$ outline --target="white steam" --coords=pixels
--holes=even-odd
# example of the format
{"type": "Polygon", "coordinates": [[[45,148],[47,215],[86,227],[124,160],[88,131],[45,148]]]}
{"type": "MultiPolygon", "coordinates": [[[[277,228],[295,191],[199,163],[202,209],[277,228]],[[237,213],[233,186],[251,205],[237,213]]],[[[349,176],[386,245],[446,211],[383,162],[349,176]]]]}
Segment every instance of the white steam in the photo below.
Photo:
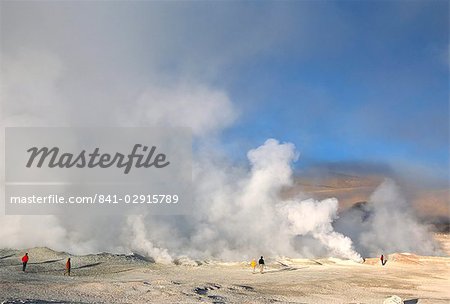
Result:
{"type": "Polygon", "coordinates": [[[146,253],[150,257],[154,258],[156,263],[163,263],[167,264],[172,262],[172,258],[169,254],[166,249],[162,249],[155,247],[151,241],[147,237],[146,232],[146,228],[142,216],[130,215],[127,220],[128,227],[131,227],[131,231],[132,235],[129,239],[130,240],[129,247],[137,251],[146,253]]]}
{"type": "Polygon", "coordinates": [[[379,186],[371,196],[367,204],[357,209],[353,209],[346,212],[334,223],[337,230],[349,236],[354,240],[356,249],[362,254],[366,256],[376,256],[383,253],[400,252],[412,252],[425,255],[432,255],[441,254],[441,250],[438,245],[434,240],[432,230],[427,226],[421,223],[414,213],[412,207],[404,197],[400,194],[400,189],[393,180],[387,179],[379,186]]]}
{"type": "Polygon", "coordinates": [[[163,251],[159,248],[166,248],[171,254],[171,258],[187,255],[191,257],[204,259],[215,258],[230,260],[237,260],[261,254],[268,256],[312,256],[316,255],[335,256],[360,261],[361,257],[354,251],[351,240],[333,229],[332,222],[337,216],[337,200],[331,199],[322,201],[304,200],[294,200],[284,201],[279,198],[280,189],[292,185],[292,174],[291,163],[298,158],[293,145],[289,143],[281,144],[273,139],[268,139],[265,144],[247,153],[252,168],[247,172],[240,170],[228,170],[224,167],[202,162],[197,164],[194,181],[196,195],[192,208],[194,213],[184,217],[158,219],[150,216],[135,218],[129,218],[128,223],[136,233],[135,238],[130,241],[132,247],[163,261],[168,261],[167,251],[163,251]],[[158,248],[144,237],[144,219],[149,232],[147,236],[158,243],[158,248]]]}
{"type": "Polygon", "coordinates": [[[181,83],[176,86],[153,86],[147,87],[143,93],[139,96],[134,107],[130,111],[129,117],[121,124],[138,124],[162,126],[186,127],[191,129],[194,135],[201,136],[210,135],[230,125],[236,117],[236,112],[231,103],[226,93],[222,91],[213,89],[205,85],[181,83]]]}
{"type": "MultiPolygon", "coordinates": [[[[145,215],[106,219],[44,216],[10,216],[0,215],[0,246],[17,248],[41,246],[78,253],[86,253],[104,251],[124,252],[135,251],[151,256],[156,262],[167,263],[178,257],[186,255],[195,258],[217,258],[231,260],[246,258],[262,254],[268,256],[337,256],[358,261],[362,259],[359,253],[372,255],[392,251],[411,251],[429,254],[436,252],[436,247],[427,229],[418,223],[395,187],[388,183],[382,185],[372,196],[369,221],[362,221],[356,216],[338,219],[338,204],[337,199],[317,200],[301,198],[281,200],[279,194],[283,188],[293,184],[291,164],[299,158],[294,145],[269,139],[261,146],[248,152],[250,169],[230,167],[227,163],[219,162],[211,152],[208,157],[194,163],[194,200],[191,204],[195,213],[182,217],[158,217],[145,215]],[[345,218],[347,226],[341,225],[345,218]],[[335,223],[339,229],[334,231],[335,223]],[[354,224],[349,229],[348,223],[354,224]],[[114,228],[109,228],[114,223],[114,228]]],[[[125,121],[133,121],[141,125],[178,125],[192,127],[195,136],[205,142],[235,119],[236,112],[226,93],[204,85],[183,83],[172,87],[158,87],[150,86],[123,110],[121,124],[125,121]]],[[[2,90],[4,126],[28,125],[56,125],[68,115],[64,97],[69,94],[57,86],[62,76],[63,66],[58,59],[42,52],[29,56],[24,54],[7,61],[3,66],[2,90]],[[44,111],[39,107],[41,99],[45,99],[44,111]],[[29,66],[33,72],[28,74],[24,66],[29,66]]],[[[116,116],[117,108],[110,113],[116,116]]]]}
{"type": "Polygon", "coordinates": [[[321,201],[316,201],[312,199],[306,200],[300,202],[292,201],[287,203],[281,207],[282,213],[286,215],[289,225],[290,231],[293,236],[301,236],[310,235],[314,238],[320,241],[323,246],[328,249],[329,255],[347,258],[357,261],[361,261],[361,255],[354,250],[352,240],[348,237],[335,231],[331,223],[337,218],[338,202],[336,199],[332,198],[321,201]]]}
{"type": "MultiPolygon", "coordinates": [[[[158,262],[167,263],[180,256],[234,260],[260,255],[301,257],[332,256],[361,260],[360,254],[377,254],[381,251],[409,251],[430,254],[435,252],[435,246],[427,229],[419,224],[393,186],[384,183],[373,195],[367,220],[359,214],[338,215],[337,199],[318,201],[304,197],[282,200],[278,193],[293,184],[291,164],[299,158],[294,145],[270,139],[260,146],[248,152],[249,168],[232,166],[218,157],[220,146],[211,152],[211,144],[220,143],[216,135],[233,124],[239,113],[232,101],[229,92],[217,86],[218,81],[208,79],[207,75],[219,74],[222,66],[270,49],[281,39],[278,31],[260,37],[261,28],[251,26],[259,23],[251,19],[245,27],[234,24],[234,15],[230,13],[233,27],[249,28],[239,34],[239,39],[227,44],[232,50],[220,47],[220,40],[234,31],[208,32],[204,41],[188,25],[199,15],[196,10],[176,27],[171,23],[183,18],[182,10],[163,14],[157,8],[162,4],[146,2],[141,5],[156,5],[156,9],[141,11],[124,10],[121,3],[110,3],[108,15],[101,3],[89,3],[89,9],[85,6],[58,3],[4,2],[2,6],[2,30],[1,59],[1,126],[151,126],[182,126],[191,128],[200,148],[193,169],[194,199],[191,204],[192,213],[185,216],[158,217],[149,215],[79,218],[73,216],[4,216],[4,185],[0,189],[0,247],[22,248],[45,246],[78,254],[104,251],[117,252],[137,251],[152,257],[158,262]],[[160,33],[161,28],[170,31],[166,35],[160,33]],[[38,9],[34,6],[49,6],[49,9],[38,9]]],[[[270,10],[266,13],[273,18],[286,18],[282,15],[270,10]]],[[[267,32],[278,19],[273,19],[271,23],[264,22],[267,32]]],[[[0,149],[4,146],[4,132],[0,132],[0,149]]],[[[0,161],[0,172],[4,172],[4,163],[0,161]]],[[[202,30],[205,24],[199,23],[197,28],[202,30]]]]}
{"type": "Polygon", "coordinates": [[[406,200],[401,194],[397,185],[391,180],[385,180],[372,195],[369,201],[369,211],[372,215],[368,220],[369,227],[361,234],[360,239],[361,245],[371,254],[375,254],[379,251],[386,252],[413,252],[421,254],[439,253],[439,249],[432,236],[427,226],[420,224],[406,200]]]}

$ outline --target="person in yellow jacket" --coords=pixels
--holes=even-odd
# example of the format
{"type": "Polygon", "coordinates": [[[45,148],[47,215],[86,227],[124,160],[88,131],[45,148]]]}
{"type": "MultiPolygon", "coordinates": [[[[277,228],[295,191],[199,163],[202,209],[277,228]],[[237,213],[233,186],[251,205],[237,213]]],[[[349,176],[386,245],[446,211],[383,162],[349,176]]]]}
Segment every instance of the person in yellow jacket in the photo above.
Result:
{"type": "Polygon", "coordinates": [[[255,273],[255,271],[257,264],[255,259],[254,258],[251,262],[251,266],[253,270],[253,273],[255,273]]]}

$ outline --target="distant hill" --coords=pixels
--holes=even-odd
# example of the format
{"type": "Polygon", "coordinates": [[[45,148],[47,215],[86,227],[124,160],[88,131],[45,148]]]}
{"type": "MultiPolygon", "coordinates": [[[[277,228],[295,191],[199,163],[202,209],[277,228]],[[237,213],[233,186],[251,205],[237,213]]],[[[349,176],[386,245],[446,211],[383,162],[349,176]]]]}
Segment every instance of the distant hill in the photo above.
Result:
{"type": "MultiPolygon", "coordinates": [[[[297,176],[292,187],[286,188],[281,194],[283,198],[287,198],[296,196],[302,193],[306,196],[321,200],[330,197],[336,197],[339,201],[339,208],[343,210],[351,207],[358,203],[363,203],[368,201],[371,195],[375,190],[383,181],[386,177],[379,175],[356,175],[344,174],[337,172],[328,172],[319,176],[297,176]]],[[[437,231],[450,231],[450,189],[446,188],[430,189],[425,189],[400,181],[400,185],[405,196],[411,204],[419,217],[425,222],[435,225],[437,231]]]]}

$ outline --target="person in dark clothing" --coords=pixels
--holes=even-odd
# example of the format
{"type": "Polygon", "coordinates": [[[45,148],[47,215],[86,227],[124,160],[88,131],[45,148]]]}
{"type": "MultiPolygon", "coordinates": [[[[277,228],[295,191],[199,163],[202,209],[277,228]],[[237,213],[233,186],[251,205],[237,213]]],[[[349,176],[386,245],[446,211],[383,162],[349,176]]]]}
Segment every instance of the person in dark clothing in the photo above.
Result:
{"type": "Polygon", "coordinates": [[[380,260],[382,265],[384,266],[385,265],[387,261],[384,257],[384,255],[381,255],[380,260]]]}
{"type": "Polygon", "coordinates": [[[68,276],[70,276],[71,266],[71,260],[72,259],[68,258],[65,266],[64,277],[67,273],[68,276]]]}
{"type": "Polygon", "coordinates": [[[265,264],[263,257],[262,255],[261,257],[258,262],[258,263],[260,267],[260,273],[263,273],[264,268],[265,264]]]}
{"type": "Polygon", "coordinates": [[[22,264],[23,266],[22,269],[24,273],[26,269],[26,266],[29,260],[28,253],[24,253],[26,254],[22,257],[22,264]]]}

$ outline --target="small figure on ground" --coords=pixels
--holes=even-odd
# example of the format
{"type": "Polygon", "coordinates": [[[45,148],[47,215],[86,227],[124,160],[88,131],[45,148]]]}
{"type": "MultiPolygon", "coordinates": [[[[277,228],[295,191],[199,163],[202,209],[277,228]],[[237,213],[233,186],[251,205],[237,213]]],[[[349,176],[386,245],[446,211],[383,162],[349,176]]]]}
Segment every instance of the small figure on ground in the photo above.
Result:
{"type": "Polygon", "coordinates": [[[380,258],[380,260],[383,267],[385,265],[387,260],[385,259],[383,253],[380,258]]]}
{"type": "Polygon", "coordinates": [[[251,262],[251,266],[253,270],[253,273],[255,273],[256,266],[257,264],[255,259],[254,258],[251,262]]]}
{"type": "Polygon", "coordinates": [[[23,264],[22,271],[25,272],[26,270],[26,266],[29,260],[28,253],[24,253],[26,254],[22,257],[22,266],[23,264]]]}
{"type": "Polygon", "coordinates": [[[260,273],[263,273],[265,264],[263,257],[262,255],[261,258],[260,258],[258,263],[260,267],[260,273]]]}
{"type": "Polygon", "coordinates": [[[72,259],[68,258],[65,266],[64,277],[67,273],[68,276],[70,276],[71,266],[71,260],[72,259]]]}

